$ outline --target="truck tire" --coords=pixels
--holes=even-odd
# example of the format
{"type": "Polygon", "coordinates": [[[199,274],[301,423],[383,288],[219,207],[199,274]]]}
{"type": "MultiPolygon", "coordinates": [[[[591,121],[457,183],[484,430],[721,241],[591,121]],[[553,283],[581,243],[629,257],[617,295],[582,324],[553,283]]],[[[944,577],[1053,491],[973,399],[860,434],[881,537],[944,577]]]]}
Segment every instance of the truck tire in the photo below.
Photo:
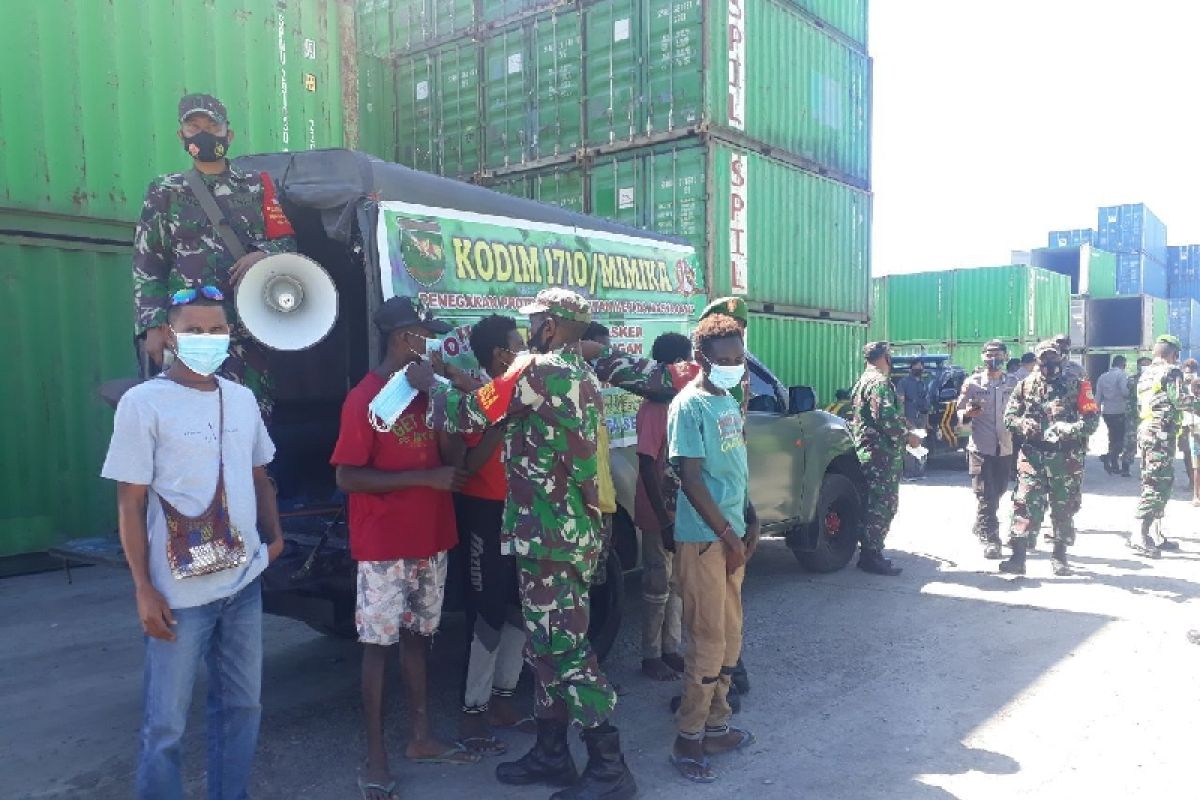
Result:
{"type": "Polygon", "coordinates": [[[855,484],[847,476],[837,473],[827,473],[823,479],[818,497],[816,515],[805,535],[801,535],[792,549],[805,570],[817,573],[831,573],[843,569],[852,559],[860,539],[863,519],[863,500],[855,484]],[[815,541],[815,549],[802,549],[797,545],[804,540],[815,541]]]}
{"type": "Polygon", "coordinates": [[[621,626],[624,579],[624,573],[620,557],[615,548],[612,548],[606,563],[606,581],[602,584],[592,586],[590,592],[590,613],[588,637],[598,660],[603,661],[612,649],[621,626]]]}

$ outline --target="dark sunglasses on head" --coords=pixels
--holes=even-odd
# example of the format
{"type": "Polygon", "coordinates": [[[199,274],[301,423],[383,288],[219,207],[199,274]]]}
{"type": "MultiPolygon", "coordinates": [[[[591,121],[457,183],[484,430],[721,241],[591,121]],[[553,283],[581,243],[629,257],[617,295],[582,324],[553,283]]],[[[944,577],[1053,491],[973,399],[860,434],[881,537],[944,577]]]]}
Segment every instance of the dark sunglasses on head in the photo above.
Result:
{"type": "Polygon", "coordinates": [[[215,301],[224,301],[225,297],[223,293],[215,287],[211,286],[204,286],[197,288],[182,289],[172,294],[171,299],[171,306],[185,305],[195,301],[200,296],[215,301]]]}

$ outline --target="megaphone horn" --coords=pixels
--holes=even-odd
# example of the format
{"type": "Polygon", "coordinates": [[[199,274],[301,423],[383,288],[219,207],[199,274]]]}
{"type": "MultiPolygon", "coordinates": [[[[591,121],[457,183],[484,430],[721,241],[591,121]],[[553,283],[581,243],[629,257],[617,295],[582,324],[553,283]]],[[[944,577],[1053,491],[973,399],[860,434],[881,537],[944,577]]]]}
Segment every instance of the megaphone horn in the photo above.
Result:
{"type": "Polygon", "coordinates": [[[239,317],[251,336],[268,348],[284,351],[297,351],[312,347],[328,336],[338,318],[338,294],[332,278],[316,261],[295,253],[284,253],[263,258],[249,270],[237,286],[235,304],[239,317]]]}

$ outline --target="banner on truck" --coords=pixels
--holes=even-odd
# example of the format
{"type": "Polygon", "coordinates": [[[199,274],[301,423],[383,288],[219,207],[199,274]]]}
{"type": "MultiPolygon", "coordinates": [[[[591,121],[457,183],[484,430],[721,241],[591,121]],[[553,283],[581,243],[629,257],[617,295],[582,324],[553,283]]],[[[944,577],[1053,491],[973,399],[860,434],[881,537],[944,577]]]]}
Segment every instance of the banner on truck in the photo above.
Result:
{"type": "MultiPolygon", "coordinates": [[[[470,325],[493,312],[513,316],[543,288],[566,287],[589,299],[594,319],[609,326],[613,345],[626,351],[648,357],[654,338],[667,331],[686,333],[699,305],[706,300],[703,275],[693,246],[600,231],[391,201],[381,202],[377,235],[383,297],[418,296],[442,318],[456,326],[443,343],[447,360],[465,369],[478,370],[468,342],[470,325]]],[[[635,442],[634,420],[640,399],[619,390],[605,389],[605,409],[613,446],[626,446],[635,442]]],[[[517,319],[523,335],[528,335],[526,319],[517,319]]]]}

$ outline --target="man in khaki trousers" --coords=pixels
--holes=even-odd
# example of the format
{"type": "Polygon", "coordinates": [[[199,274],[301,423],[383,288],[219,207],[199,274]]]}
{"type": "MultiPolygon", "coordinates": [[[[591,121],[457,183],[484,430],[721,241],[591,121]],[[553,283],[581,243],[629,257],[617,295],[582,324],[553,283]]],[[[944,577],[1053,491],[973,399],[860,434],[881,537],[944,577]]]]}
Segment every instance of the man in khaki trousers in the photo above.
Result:
{"type": "Polygon", "coordinates": [[[681,482],[675,521],[676,573],[683,604],[683,625],[690,646],[686,650],[682,700],[676,716],[677,734],[670,760],[684,777],[697,783],[712,783],[717,777],[710,764],[710,756],[746,747],[754,741],[750,732],[729,726],[732,713],[728,700],[732,673],[740,657],[743,625],[741,591],[746,562],[758,544],[759,524],[748,494],[748,471],[741,408],[729,390],[740,385],[745,372],[744,343],[739,325],[729,317],[718,315],[702,319],[695,333],[696,360],[703,371],[673,399],[668,416],[668,450],[681,482]]]}

